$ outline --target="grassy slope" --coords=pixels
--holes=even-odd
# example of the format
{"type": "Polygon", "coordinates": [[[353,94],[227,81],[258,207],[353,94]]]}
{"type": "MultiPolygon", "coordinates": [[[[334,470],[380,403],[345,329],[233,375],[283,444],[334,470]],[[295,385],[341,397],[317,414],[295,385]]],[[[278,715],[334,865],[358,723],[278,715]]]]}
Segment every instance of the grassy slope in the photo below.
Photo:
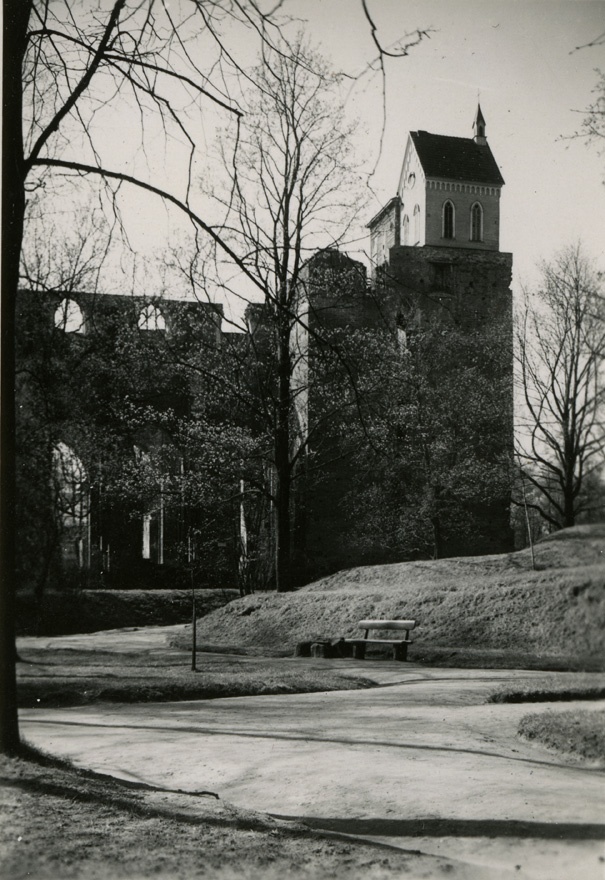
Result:
{"type": "Polygon", "coordinates": [[[358,621],[364,617],[391,618],[413,617],[419,622],[410,658],[419,657],[425,648],[457,648],[472,651],[490,650],[567,658],[570,663],[590,667],[605,665],[605,524],[575,527],[548,537],[535,546],[537,570],[533,571],[529,550],[509,554],[363,567],[339,572],[289,595],[257,594],[231,603],[200,621],[198,634],[204,645],[262,646],[268,649],[293,649],[297,642],[312,638],[359,635],[358,621]]]}
{"type": "Polygon", "coordinates": [[[555,751],[574,758],[592,762],[598,762],[601,767],[605,761],[605,711],[579,711],[576,709],[568,711],[551,711],[526,715],[521,719],[518,731],[520,736],[527,740],[540,743],[555,751]]]}
{"type": "Polygon", "coordinates": [[[542,679],[515,679],[505,684],[499,685],[486,701],[490,703],[531,703],[552,702],[574,700],[588,700],[605,699],[605,674],[601,673],[561,672],[551,672],[542,679]]]}
{"type": "MultiPolygon", "coordinates": [[[[19,634],[50,635],[91,632],[124,627],[166,625],[186,622],[191,619],[191,592],[187,590],[88,590],[77,592],[72,591],[49,593],[44,596],[41,613],[36,611],[32,594],[21,594],[17,596],[17,617],[19,634]]],[[[239,596],[237,590],[209,589],[196,591],[197,613],[201,616],[239,596]]]]}

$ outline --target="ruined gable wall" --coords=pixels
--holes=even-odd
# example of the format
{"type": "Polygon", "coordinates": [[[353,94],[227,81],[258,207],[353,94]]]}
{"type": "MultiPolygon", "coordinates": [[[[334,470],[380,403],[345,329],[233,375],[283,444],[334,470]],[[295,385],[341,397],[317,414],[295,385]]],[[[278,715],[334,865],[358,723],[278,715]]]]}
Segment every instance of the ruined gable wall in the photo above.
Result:
{"type": "Polygon", "coordinates": [[[401,207],[399,200],[392,199],[371,223],[370,242],[372,273],[380,266],[388,262],[390,248],[400,245],[401,207]]]}

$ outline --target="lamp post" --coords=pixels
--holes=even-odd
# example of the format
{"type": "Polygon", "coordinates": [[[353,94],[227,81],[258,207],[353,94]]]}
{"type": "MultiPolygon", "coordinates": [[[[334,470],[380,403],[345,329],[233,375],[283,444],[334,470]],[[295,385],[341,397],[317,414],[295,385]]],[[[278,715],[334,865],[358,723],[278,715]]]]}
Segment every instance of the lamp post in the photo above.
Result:
{"type": "Polygon", "coordinates": [[[194,583],[194,569],[192,556],[191,535],[190,533],[187,539],[187,552],[191,583],[192,613],[192,633],[191,656],[191,672],[197,672],[196,659],[196,644],[197,640],[196,623],[197,616],[196,611],[196,599],[194,583]]]}

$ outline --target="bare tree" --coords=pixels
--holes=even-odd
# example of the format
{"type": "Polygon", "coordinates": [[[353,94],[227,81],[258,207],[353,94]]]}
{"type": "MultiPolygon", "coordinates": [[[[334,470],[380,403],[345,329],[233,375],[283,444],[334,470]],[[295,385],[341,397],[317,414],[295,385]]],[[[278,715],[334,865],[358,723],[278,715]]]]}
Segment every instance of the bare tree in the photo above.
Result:
{"type": "MultiPolygon", "coordinates": [[[[605,139],[605,73],[597,68],[598,79],[592,91],[593,100],[585,109],[576,111],[583,116],[581,126],[570,138],[580,138],[590,145],[594,145],[601,156],[604,152],[603,143],[605,139]]],[[[587,44],[587,46],[600,45],[600,41],[587,44]]],[[[577,47],[580,49],[585,47],[577,47]]]]}
{"type": "Polygon", "coordinates": [[[581,134],[590,141],[605,138],[605,74],[601,71],[597,71],[599,78],[593,90],[594,99],[587,109],[582,125],[581,134]]]}
{"type": "Polygon", "coordinates": [[[525,302],[517,319],[516,337],[518,369],[522,402],[518,454],[526,481],[538,491],[538,500],[531,504],[554,529],[572,526],[589,505],[585,490],[591,479],[604,465],[605,440],[603,359],[605,355],[605,316],[603,305],[601,278],[578,245],[566,249],[550,263],[544,264],[541,289],[532,294],[526,293],[525,302]]]}
{"type": "Polygon", "coordinates": [[[351,160],[351,127],[344,123],[343,112],[333,97],[337,78],[328,74],[327,65],[299,44],[292,55],[274,54],[260,73],[263,94],[250,113],[249,137],[244,136],[233,205],[241,251],[247,251],[250,270],[257,278],[265,298],[265,313],[273,342],[274,372],[271,399],[273,485],[272,498],[275,515],[276,586],[279,592],[291,589],[291,498],[293,470],[307,440],[295,448],[291,432],[295,398],[300,392],[294,377],[300,353],[293,344],[302,318],[297,303],[301,290],[301,270],[320,240],[336,245],[355,216],[355,167],[351,160]]]}
{"type": "MultiPolygon", "coordinates": [[[[252,74],[259,90],[249,95],[245,119],[240,127],[238,156],[230,189],[222,195],[214,193],[226,214],[220,233],[244,259],[246,275],[263,295],[257,312],[263,332],[252,337],[246,354],[261,367],[242,377],[257,384],[253,396],[255,416],[263,421],[271,449],[269,456],[272,476],[269,491],[274,514],[275,544],[275,580],[278,591],[291,590],[291,498],[293,473],[306,448],[307,437],[293,439],[292,426],[297,399],[301,394],[299,364],[304,354],[297,350],[298,332],[311,333],[305,308],[301,306],[302,275],[305,264],[318,247],[338,245],[358,215],[361,189],[358,162],[352,158],[352,125],[346,123],[338,91],[342,78],[329,72],[326,62],[306,46],[301,35],[288,54],[282,49],[266,50],[263,64],[252,74]]],[[[229,282],[223,277],[220,286],[227,288],[229,282]]]]}
{"type": "MultiPolygon", "coordinates": [[[[93,3],[68,0],[7,0],[4,7],[3,102],[3,169],[2,356],[3,439],[14,437],[14,324],[27,191],[43,187],[48,191],[63,177],[77,185],[82,176],[97,179],[117,211],[121,192],[132,187],[155,196],[169,209],[176,208],[264,293],[245,255],[237,252],[223,230],[217,231],[195,199],[194,185],[198,143],[204,143],[203,119],[210,119],[213,128],[221,116],[241,120],[242,110],[230,96],[233,84],[241,79],[251,81],[248,65],[234,50],[235,43],[253,43],[270,51],[281,35],[279,22],[280,0],[266,13],[258,0],[193,0],[175,4],[162,0],[97,0],[93,3]],[[176,178],[167,180],[161,169],[153,171],[153,148],[160,140],[164,154],[175,157],[176,178]],[[128,134],[128,147],[117,152],[109,128],[128,134]]],[[[0,750],[10,752],[19,746],[15,689],[13,604],[15,536],[12,514],[15,498],[14,464],[7,443],[1,461],[2,504],[0,526],[2,561],[0,676],[4,712],[0,720],[0,750]]]]}
{"type": "MultiPolygon", "coordinates": [[[[14,336],[16,303],[27,191],[54,183],[58,175],[93,176],[107,186],[110,199],[117,205],[118,188],[127,184],[149,191],[181,210],[194,223],[216,239],[216,234],[190,206],[192,171],[196,147],[191,120],[208,112],[222,112],[239,119],[241,112],[225,91],[228,75],[246,75],[230,50],[228,35],[241,28],[260,43],[270,43],[277,31],[270,15],[265,15],[254,0],[215,3],[198,0],[186,5],[153,4],[145,0],[99,0],[95,4],[45,0],[14,0],[5,4],[3,75],[4,86],[3,169],[2,354],[3,439],[14,437],[14,336]],[[144,158],[154,136],[164,135],[168,149],[186,143],[181,179],[158,187],[132,169],[132,152],[116,167],[117,154],[105,132],[106,123],[123,124],[126,111],[129,131],[138,126],[138,150],[144,158]],[[196,61],[203,56],[204,70],[196,61]],[[193,110],[188,118],[184,108],[193,110]]],[[[0,730],[0,750],[9,752],[19,748],[14,661],[14,591],[15,535],[13,517],[15,498],[14,466],[7,442],[1,462],[2,502],[0,529],[2,544],[2,630],[0,684],[4,699],[0,730]]],[[[237,256],[226,246],[226,251],[237,262],[237,256]]]]}

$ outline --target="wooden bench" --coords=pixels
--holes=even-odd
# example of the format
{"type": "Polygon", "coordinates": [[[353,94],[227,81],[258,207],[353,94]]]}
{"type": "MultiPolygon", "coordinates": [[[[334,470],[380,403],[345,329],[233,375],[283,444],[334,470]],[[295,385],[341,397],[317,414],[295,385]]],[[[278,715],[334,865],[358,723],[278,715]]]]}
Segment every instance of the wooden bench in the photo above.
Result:
{"type": "Polygon", "coordinates": [[[353,659],[364,660],[366,653],[366,646],[371,645],[392,645],[393,660],[403,661],[407,659],[408,646],[411,642],[409,635],[411,630],[415,628],[416,620],[378,620],[370,619],[360,621],[359,625],[364,631],[364,637],[359,639],[351,638],[344,639],[344,643],[352,645],[353,659]],[[392,630],[405,632],[405,637],[396,639],[377,639],[369,637],[370,632],[378,630],[392,630]]]}

